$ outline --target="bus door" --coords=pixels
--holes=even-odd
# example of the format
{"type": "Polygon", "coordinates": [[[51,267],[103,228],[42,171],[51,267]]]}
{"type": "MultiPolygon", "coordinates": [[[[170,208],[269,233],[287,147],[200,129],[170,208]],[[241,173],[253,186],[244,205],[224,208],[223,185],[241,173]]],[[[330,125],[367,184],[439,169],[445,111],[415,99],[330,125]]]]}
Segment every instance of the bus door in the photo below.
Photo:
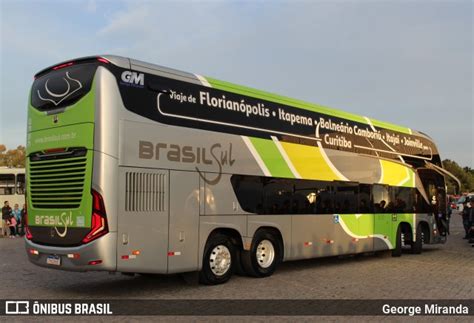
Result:
{"type": "Polygon", "coordinates": [[[445,237],[449,232],[449,219],[447,209],[445,183],[444,177],[435,171],[428,169],[419,169],[418,173],[423,184],[425,191],[428,195],[430,206],[431,215],[435,216],[435,219],[440,235],[445,237]]]}
{"type": "Polygon", "coordinates": [[[168,254],[169,194],[169,171],[164,170],[137,168],[119,167],[119,201],[117,251],[117,270],[125,272],[160,273],[166,273],[168,265],[168,254]]]}
{"type": "Polygon", "coordinates": [[[392,197],[388,186],[376,184],[373,187],[374,218],[374,250],[384,250],[389,249],[389,245],[388,241],[390,241],[393,247],[395,244],[395,237],[392,226],[393,220],[392,218],[397,215],[392,213],[392,197]]]}

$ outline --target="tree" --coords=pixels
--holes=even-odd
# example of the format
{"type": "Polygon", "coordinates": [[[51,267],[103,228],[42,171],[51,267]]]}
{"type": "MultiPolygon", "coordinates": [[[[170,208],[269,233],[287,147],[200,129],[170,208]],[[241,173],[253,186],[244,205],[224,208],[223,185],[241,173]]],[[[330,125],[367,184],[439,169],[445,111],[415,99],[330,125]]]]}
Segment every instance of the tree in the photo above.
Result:
{"type": "MultiPolygon", "coordinates": [[[[443,161],[444,168],[455,176],[460,180],[461,184],[461,192],[469,192],[474,191],[474,174],[472,169],[468,167],[463,168],[454,161],[447,159],[443,161]]],[[[455,182],[451,179],[447,180],[448,191],[449,195],[454,193],[455,182]]]]}
{"type": "Polygon", "coordinates": [[[5,145],[1,144],[0,145],[0,166],[3,166],[19,168],[24,168],[25,166],[25,158],[26,154],[25,147],[20,145],[15,149],[11,150],[7,150],[5,145]]]}

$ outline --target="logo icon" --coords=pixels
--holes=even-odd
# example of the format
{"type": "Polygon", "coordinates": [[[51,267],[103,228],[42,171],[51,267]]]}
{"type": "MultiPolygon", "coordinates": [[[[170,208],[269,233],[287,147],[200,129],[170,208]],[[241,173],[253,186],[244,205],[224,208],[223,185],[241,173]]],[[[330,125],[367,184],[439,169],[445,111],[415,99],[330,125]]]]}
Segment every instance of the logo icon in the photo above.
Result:
{"type": "Polygon", "coordinates": [[[29,313],[29,301],[6,301],[5,304],[5,314],[10,315],[28,315],[29,313]]]}
{"type": "Polygon", "coordinates": [[[143,87],[144,85],[144,75],[143,73],[139,73],[132,71],[124,71],[121,75],[121,80],[122,80],[121,84],[135,86],[139,87],[143,87]]]}
{"type": "Polygon", "coordinates": [[[61,219],[61,221],[64,227],[63,232],[60,232],[57,227],[56,225],[54,228],[56,233],[59,237],[63,238],[67,235],[68,227],[69,225],[73,225],[72,213],[71,210],[68,216],[66,212],[61,213],[60,217],[61,219]]]}
{"type": "Polygon", "coordinates": [[[56,107],[62,102],[73,94],[78,91],[83,87],[80,81],[72,78],[67,71],[62,78],[66,84],[66,90],[62,93],[56,93],[51,90],[48,86],[50,79],[46,80],[44,86],[44,90],[46,93],[41,94],[40,90],[37,90],[38,97],[44,101],[52,102],[56,107]]]}

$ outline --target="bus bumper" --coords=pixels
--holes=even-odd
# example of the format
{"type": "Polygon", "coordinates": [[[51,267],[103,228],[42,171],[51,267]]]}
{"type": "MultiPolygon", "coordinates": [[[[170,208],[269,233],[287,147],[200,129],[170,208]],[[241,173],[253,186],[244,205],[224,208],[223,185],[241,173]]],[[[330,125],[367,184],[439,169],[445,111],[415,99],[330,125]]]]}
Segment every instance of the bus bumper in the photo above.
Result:
{"type": "Polygon", "coordinates": [[[37,244],[25,239],[25,247],[29,260],[34,264],[42,267],[70,271],[116,271],[116,253],[115,255],[117,234],[116,232],[109,232],[109,233],[87,244],[75,247],[68,247],[48,246],[37,244]],[[48,262],[48,258],[53,261],[48,262]]]}

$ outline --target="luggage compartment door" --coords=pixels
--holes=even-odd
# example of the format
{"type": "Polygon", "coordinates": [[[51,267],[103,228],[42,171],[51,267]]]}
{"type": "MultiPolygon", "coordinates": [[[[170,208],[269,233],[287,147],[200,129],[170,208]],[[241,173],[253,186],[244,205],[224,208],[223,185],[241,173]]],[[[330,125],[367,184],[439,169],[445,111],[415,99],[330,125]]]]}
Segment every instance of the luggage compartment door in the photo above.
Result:
{"type": "Polygon", "coordinates": [[[117,270],[124,272],[153,273],[166,273],[168,265],[167,261],[168,241],[169,208],[168,204],[169,196],[169,171],[164,170],[139,168],[119,167],[119,203],[117,249],[117,270]]]}
{"type": "Polygon", "coordinates": [[[176,171],[171,170],[170,175],[170,217],[169,240],[168,273],[193,271],[198,269],[199,224],[199,204],[200,182],[199,176],[197,172],[176,171]]]}

